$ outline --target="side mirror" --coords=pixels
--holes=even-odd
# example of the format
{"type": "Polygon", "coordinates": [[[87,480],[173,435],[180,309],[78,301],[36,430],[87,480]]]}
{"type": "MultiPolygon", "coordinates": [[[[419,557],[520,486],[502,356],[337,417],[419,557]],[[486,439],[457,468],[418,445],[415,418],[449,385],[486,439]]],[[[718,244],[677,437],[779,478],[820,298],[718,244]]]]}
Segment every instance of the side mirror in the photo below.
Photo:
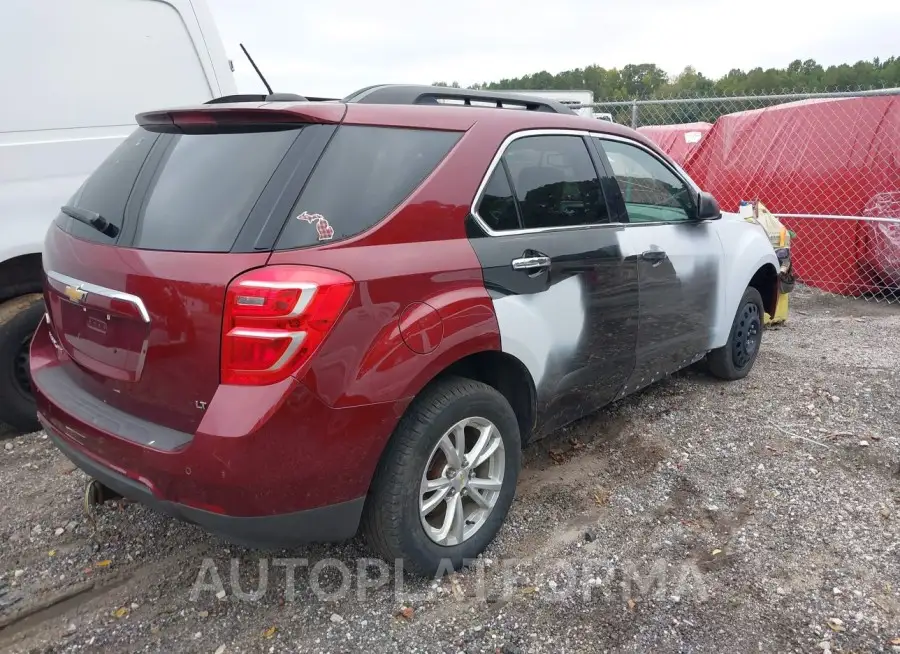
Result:
{"type": "Polygon", "coordinates": [[[721,210],[717,201],[711,194],[701,191],[698,195],[697,208],[698,206],[697,220],[715,220],[721,218],[721,210]]]}

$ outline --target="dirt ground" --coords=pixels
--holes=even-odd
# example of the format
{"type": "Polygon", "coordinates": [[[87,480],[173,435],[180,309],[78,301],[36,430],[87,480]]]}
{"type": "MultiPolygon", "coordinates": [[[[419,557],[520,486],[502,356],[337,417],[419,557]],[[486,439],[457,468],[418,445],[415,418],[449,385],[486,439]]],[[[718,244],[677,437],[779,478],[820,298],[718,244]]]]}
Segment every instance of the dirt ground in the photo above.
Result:
{"type": "Polygon", "coordinates": [[[789,324],[765,332],[763,349],[752,375],[742,382],[723,384],[692,368],[526,449],[526,464],[508,522],[484,559],[465,572],[434,581],[418,580],[374,562],[361,542],[275,553],[240,549],[134,504],[106,504],[89,520],[81,508],[85,478],[38,433],[0,443],[0,652],[501,652],[900,652],[900,307],[832,297],[800,288],[793,294],[789,324]]]}

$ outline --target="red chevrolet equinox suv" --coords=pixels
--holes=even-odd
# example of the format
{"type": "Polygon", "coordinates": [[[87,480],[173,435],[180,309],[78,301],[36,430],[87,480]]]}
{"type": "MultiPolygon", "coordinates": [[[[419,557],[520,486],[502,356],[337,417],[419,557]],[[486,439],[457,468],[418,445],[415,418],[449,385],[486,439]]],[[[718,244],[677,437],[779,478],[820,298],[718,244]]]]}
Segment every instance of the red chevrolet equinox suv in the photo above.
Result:
{"type": "Polygon", "coordinates": [[[716,376],[733,380],[747,375],[759,351],[764,313],[775,311],[778,259],[761,226],[726,213],[653,143],[629,128],[578,116],[559,103],[524,97],[435,87],[377,86],[334,101],[289,96],[227,97],[197,107],[140,114],[137,127],[63,207],[47,235],[43,257],[47,313],[31,344],[31,372],[41,422],[57,447],[88,475],[119,494],[243,544],[264,547],[347,539],[361,530],[377,553],[423,575],[476,557],[497,534],[513,501],[523,445],[703,358],[716,376]]]}

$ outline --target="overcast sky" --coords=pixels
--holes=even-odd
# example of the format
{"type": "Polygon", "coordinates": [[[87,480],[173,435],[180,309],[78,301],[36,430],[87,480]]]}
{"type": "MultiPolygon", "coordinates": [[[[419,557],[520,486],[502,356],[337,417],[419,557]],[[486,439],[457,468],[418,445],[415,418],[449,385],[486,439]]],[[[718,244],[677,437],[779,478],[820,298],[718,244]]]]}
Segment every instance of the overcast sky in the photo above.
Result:
{"type": "Polygon", "coordinates": [[[813,58],[824,65],[900,55],[900,0],[753,0],[738,2],[707,0],[638,0],[611,2],[592,0],[452,0],[448,1],[346,0],[208,0],[234,68],[240,92],[258,92],[264,89],[237,45],[243,42],[276,91],[342,97],[361,87],[379,83],[430,83],[438,80],[468,84],[518,76],[544,69],[553,72],[594,64],[609,68],[632,63],[656,63],[672,75],[690,64],[708,76],[717,77],[734,68],[785,67],[791,60],[813,58]]]}

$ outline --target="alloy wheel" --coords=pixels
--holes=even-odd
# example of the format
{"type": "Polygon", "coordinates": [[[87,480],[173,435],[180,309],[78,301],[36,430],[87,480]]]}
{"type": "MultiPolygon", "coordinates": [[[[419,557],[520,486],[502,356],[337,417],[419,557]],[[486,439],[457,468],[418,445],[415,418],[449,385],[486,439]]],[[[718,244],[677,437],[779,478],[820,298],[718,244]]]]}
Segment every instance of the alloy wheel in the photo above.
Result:
{"type": "Polygon", "coordinates": [[[472,537],[484,524],[497,502],[503,484],[505,468],[505,447],[499,431],[491,421],[479,417],[472,417],[459,421],[441,437],[431,453],[421,479],[418,503],[422,527],[433,542],[445,546],[458,545],[472,537]]]}

